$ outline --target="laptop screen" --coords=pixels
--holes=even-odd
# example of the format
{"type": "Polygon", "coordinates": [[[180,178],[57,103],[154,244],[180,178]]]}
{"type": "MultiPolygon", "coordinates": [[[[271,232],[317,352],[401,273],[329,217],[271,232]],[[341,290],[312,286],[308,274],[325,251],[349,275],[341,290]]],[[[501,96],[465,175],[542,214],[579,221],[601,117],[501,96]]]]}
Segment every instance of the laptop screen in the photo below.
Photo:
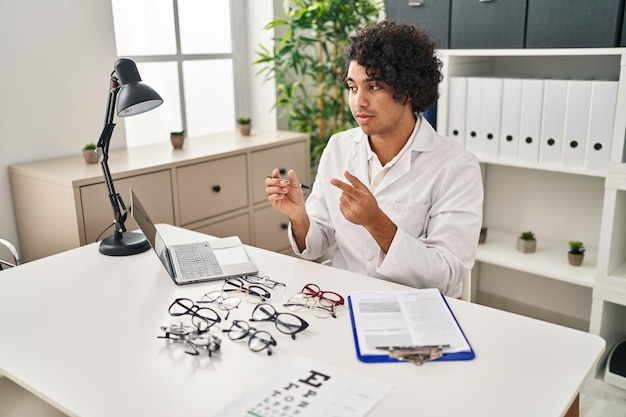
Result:
{"type": "Polygon", "coordinates": [[[152,220],[136,195],[132,189],[130,190],[131,198],[131,215],[143,233],[153,249],[156,253],[170,275],[173,277],[174,273],[168,258],[167,249],[165,244],[158,232],[152,220]]]}

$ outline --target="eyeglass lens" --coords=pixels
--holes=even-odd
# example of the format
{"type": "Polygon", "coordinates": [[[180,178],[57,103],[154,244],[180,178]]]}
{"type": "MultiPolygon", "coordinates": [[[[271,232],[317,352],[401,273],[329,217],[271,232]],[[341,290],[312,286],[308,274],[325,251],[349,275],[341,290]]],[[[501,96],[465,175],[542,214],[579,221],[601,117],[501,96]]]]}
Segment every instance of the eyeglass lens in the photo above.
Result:
{"type": "Polygon", "coordinates": [[[175,316],[190,315],[192,324],[200,331],[205,331],[215,324],[220,322],[222,320],[217,313],[213,309],[206,307],[198,307],[192,300],[185,298],[177,298],[170,306],[168,311],[170,315],[175,316]]]}
{"type": "Polygon", "coordinates": [[[308,296],[302,293],[297,293],[288,300],[283,306],[287,307],[291,311],[298,311],[304,308],[312,309],[315,316],[321,318],[333,317],[337,318],[334,312],[334,304],[327,300],[314,298],[308,296]]]}
{"type": "Polygon", "coordinates": [[[344,298],[339,294],[335,292],[329,291],[323,291],[315,284],[308,284],[303,287],[301,292],[306,295],[312,297],[317,297],[323,300],[327,300],[336,306],[345,304],[344,298]]]}
{"type": "Polygon", "coordinates": [[[261,285],[268,288],[272,289],[278,286],[286,286],[286,284],[281,282],[275,281],[271,279],[267,276],[249,275],[239,277],[249,283],[254,284],[261,285]]]}
{"type": "Polygon", "coordinates": [[[246,286],[244,282],[240,279],[236,278],[229,278],[224,282],[223,286],[222,291],[227,292],[235,291],[242,292],[246,294],[246,301],[253,303],[258,303],[270,298],[271,294],[265,289],[259,286],[253,285],[246,286]]]}
{"type": "Polygon", "coordinates": [[[246,321],[240,320],[234,320],[230,329],[223,330],[223,332],[227,332],[229,336],[232,340],[239,340],[249,336],[248,346],[252,351],[257,352],[267,348],[269,356],[272,353],[270,346],[276,346],[277,343],[273,337],[266,331],[259,331],[249,325],[246,321]]]}
{"type": "Polygon", "coordinates": [[[295,334],[304,330],[308,327],[308,323],[299,317],[291,313],[277,313],[272,305],[266,303],[258,304],[253,311],[251,321],[270,321],[274,322],[277,329],[283,333],[291,335],[292,339],[295,339],[295,334]]]}

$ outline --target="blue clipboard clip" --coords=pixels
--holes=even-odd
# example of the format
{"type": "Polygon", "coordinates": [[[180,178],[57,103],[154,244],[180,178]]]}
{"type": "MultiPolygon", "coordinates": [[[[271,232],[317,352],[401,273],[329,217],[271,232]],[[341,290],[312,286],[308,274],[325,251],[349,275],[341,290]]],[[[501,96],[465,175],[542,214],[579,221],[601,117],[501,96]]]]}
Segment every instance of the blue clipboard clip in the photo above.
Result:
{"type": "Polygon", "coordinates": [[[387,350],[390,358],[410,362],[418,366],[424,364],[425,362],[435,360],[443,356],[443,349],[451,346],[443,343],[442,345],[405,346],[382,346],[376,347],[376,349],[387,350]]]}

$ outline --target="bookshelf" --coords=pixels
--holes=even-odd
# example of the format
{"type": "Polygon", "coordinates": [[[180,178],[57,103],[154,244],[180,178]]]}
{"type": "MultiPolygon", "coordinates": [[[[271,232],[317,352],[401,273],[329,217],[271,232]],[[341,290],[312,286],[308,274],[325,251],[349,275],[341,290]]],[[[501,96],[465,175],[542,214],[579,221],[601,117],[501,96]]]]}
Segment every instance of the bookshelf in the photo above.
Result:
{"type": "Polygon", "coordinates": [[[609,80],[618,82],[617,101],[611,143],[610,160],[605,170],[549,165],[533,162],[501,159],[497,156],[478,156],[481,165],[485,190],[484,225],[489,228],[486,243],[479,245],[476,265],[473,272],[474,299],[479,303],[555,322],[599,335],[607,341],[607,352],[598,365],[595,381],[614,393],[626,398],[626,392],[610,386],[602,381],[606,355],[616,343],[626,338],[626,163],[625,148],[626,118],[626,50],[622,48],[569,48],[565,49],[536,49],[440,50],[444,79],[441,86],[437,115],[437,131],[449,136],[450,98],[450,77],[507,77],[574,80],[609,80]],[[516,250],[516,238],[522,230],[534,230],[538,241],[536,254],[522,254],[516,250]],[[570,266],[567,261],[568,240],[582,240],[587,248],[583,265],[579,267],[570,266]]]}

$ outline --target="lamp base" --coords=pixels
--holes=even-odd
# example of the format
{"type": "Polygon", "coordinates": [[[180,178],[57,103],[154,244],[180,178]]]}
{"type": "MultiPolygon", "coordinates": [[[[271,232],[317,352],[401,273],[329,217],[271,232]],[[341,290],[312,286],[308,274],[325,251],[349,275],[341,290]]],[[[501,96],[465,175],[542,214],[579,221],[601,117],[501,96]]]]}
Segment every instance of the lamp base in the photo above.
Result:
{"type": "Polygon", "coordinates": [[[101,241],[99,249],[99,253],[109,256],[125,256],[137,254],[144,252],[150,249],[151,247],[143,234],[131,232],[133,233],[122,233],[120,238],[117,234],[108,237],[101,241]]]}

